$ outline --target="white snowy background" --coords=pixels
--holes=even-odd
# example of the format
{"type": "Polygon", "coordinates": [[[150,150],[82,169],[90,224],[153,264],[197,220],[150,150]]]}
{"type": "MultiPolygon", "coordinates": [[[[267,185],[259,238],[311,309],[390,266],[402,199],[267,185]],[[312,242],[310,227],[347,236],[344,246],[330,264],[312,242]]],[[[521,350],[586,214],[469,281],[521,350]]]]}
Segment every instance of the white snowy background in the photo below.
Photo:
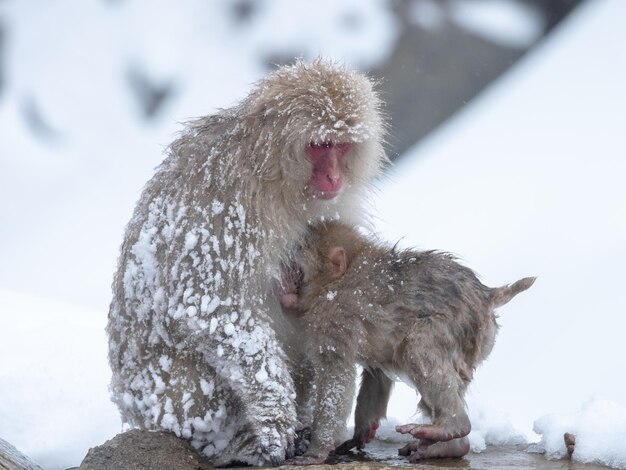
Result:
{"type": "MultiPolygon", "coordinates": [[[[79,464],[88,449],[115,435],[122,428],[116,409],[108,400],[105,326],[112,278],[123,230],[142,187],[184,120],[237,102],[266,71],[262,58],[274,54],[324,55],[367,70],[388,55],[399,33],[385,1],[317,0],[294,4],[288,0],[259,2],[260,14],[244,26],[233,23],[225,2],[145,0],[107,3],[99,0],[29,1],[0,2],[0,18],[8,19],[5,81],[0,103],[0,435],[50,470],[79,464]],[[124,79],[124,70],[137,65],[176,91],[156,120],[146,122],[124,79]],[[36,138],[23,115],[31,101],[47,124],[44,138],[36,138]]],[[[472,445],[477,452],[489,444],[537,441],[550,457],[564,456],[563,431],[578,434],[576,458],[626,468],[626,274],[626,52],[626,1],[594,0],[575,11],[553,35],[464,110],[404,156],[380,183],[375,208],[377,229],[389,240],[420,248],[438,248],[454,252],[479,273],[486,284],[496,286],[531,274],[539,277],[533,288],[501,309],[501,332],[491,357],[477,373],[467,400],[473,424],[472,445]]],[[[529,26],[501,27],[517,17],[511,2],[490,0],[477,9],[460,0],[454,14],[458,23],[509,42],[521,41],[529,26]]],[[[388,414],[398,422],[414,421],[417,397],[407,386],[397,385],[388,414]]]]}

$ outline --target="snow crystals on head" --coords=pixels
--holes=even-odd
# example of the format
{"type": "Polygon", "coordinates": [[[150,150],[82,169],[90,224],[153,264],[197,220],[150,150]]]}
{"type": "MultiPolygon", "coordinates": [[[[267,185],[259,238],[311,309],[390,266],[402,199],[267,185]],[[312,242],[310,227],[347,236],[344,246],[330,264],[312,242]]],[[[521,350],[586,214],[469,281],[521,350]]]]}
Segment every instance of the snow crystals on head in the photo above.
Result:
{"type": "Polygon", "coordinates": [[[372,88],[372,83],[362,75],[341,66],[320,60],[310,64],[300,60],[294,64],[281,68],[262,82],[259,88],[268,94],[277,89],[281,90],[273,95],[269,105],[264,108],[265,115],[283,118],[285,122],[282,133],[291,134],[295,128],[304,129],[310,134],[302,138],[317,142],[333,141],[358,143],[371,139],[378,139],[384,131],[380,115],[381,103],[372,88]]]}

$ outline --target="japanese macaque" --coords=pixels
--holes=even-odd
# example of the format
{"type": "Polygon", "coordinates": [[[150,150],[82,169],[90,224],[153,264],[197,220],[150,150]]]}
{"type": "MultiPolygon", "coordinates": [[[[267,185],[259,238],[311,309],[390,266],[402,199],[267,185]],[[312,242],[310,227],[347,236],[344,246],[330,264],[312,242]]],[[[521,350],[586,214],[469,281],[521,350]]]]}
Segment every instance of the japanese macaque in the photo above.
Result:
{"type": "Polygon", "coordinates": [[[295,378],[307,384],[297,366],[301,361],[297,335],[276,296],[275,285],[280,282],[281,266],[289,263],[313,222],[337,219],[354,226],[364,221],[363,204],[371,181],[387,160],[381,144],[385,128],[380,101],[369,78],[345,68],[321,60],[282,67],[259,82],[240,104],[190,123],[180,137],[168,147],[167,156],[144,189],[125,234],[114,282],[108,325],[110,363],[113,373],[111,392],[125,422],[134,427],[167,430],[187,439],[218,466],[236,461],[254,465],[278,465],[293,454],[295,432],[308,424],[297,415],[295,378]]]}
{"type": "Polygon", "coordinates": [[[374,436],[380,420],[385,416],[393,378],[399,377],[415,387],[421,396],[419,407],[433,423],[399,425],[396,431],[413,435],[417,440],[399,451],[413,462],[426,458],[464,456],[469,450],[468,436],[471,427],[465,408],[464,394],[476,367],[492,350],[498,328],[494,311],[533,284],[535,278],[525,278],[505,287],[491,288],[484,286],[471,270],[457,263],[451,255],[434,251],[397,250],[362,237],[353,227],[330,221],[313,229],[297,259],[302,275],[295,289],[282,295],[281,301],[300,312],[306,335],[309,339],[308,356],[318,371],[314,384],[317,400],[312,429],[311,445],[300,463],[310,463],[324,459],[333,447],[333,432],[347,400],[351,401],[353,396],[346,393],[355,379],[353,365],[357,363],[365,367],[356,406],[354,436],[336,449],[339,454],[355,447],[361,448],[374,436]]]}

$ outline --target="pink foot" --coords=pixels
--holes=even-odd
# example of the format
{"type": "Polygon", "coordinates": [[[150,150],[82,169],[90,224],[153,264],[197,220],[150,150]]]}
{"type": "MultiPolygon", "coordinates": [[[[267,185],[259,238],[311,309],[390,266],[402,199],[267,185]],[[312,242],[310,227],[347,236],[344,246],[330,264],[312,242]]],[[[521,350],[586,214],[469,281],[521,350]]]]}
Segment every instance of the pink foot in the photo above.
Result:
{"type": "Polygon", "coordinates": [[[415,463],[421,460],[427,459],[444,458],[459,458],[465,455],[469,452],[469,441],[467,437],[465,437],[443,442],[421,441],[408,444],[399,451],[399,455],[408,456],[410,462],[415,463]]]}
{"type": "Polygon", "coordinates": [[[407,424],[405,425],[397,426],[396,431],[403,434],[409,434],[418,439],[423,439],[431,441],[448,441],[457,438],[466,437],[470,431],[469,425],[467,428],[459,428],[430,424],[407,424]]]}

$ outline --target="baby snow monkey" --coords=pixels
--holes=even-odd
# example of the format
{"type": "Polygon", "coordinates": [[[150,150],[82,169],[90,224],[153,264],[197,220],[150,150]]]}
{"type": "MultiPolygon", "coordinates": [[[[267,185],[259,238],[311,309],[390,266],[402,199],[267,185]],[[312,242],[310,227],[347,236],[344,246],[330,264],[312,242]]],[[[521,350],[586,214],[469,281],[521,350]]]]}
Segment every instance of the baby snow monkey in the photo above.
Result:
{"type": "Polygon", "coordinates": [[[469,451],[468,435],[471,427],[465,408],[464,394],[476,368],[492,350],[498,328],[494,311],[533,284],[535,278],[524,278],[506,287],[492,288],[484,286],[472,271],[456,262],[450,254],[433,251],[398,250],[364,238],[353,228],[334,222],[319,225],[313,229],[298,257],[301,279],[280,295],[283,305],[300,311],[308,343],[307,354],[317,374],[312,389],[316,394],[311,444],[306,454],[297,463],[312,463],[324,460],[337,442],[343,411],[351,405],[356,363],[364,367],[363,378],[357,401],[354,436],[336,449],[340,454],[354,447],[361,448],[374,436],[380,420],[385,415],[393,378],[399,377],[415,387],[421,396],[419,407],[433,424],[409,424],[396,427],[398,432],[411,434],[417,439],[399,451],[413,462],[426,458],[461,457],[469,451]]]}

